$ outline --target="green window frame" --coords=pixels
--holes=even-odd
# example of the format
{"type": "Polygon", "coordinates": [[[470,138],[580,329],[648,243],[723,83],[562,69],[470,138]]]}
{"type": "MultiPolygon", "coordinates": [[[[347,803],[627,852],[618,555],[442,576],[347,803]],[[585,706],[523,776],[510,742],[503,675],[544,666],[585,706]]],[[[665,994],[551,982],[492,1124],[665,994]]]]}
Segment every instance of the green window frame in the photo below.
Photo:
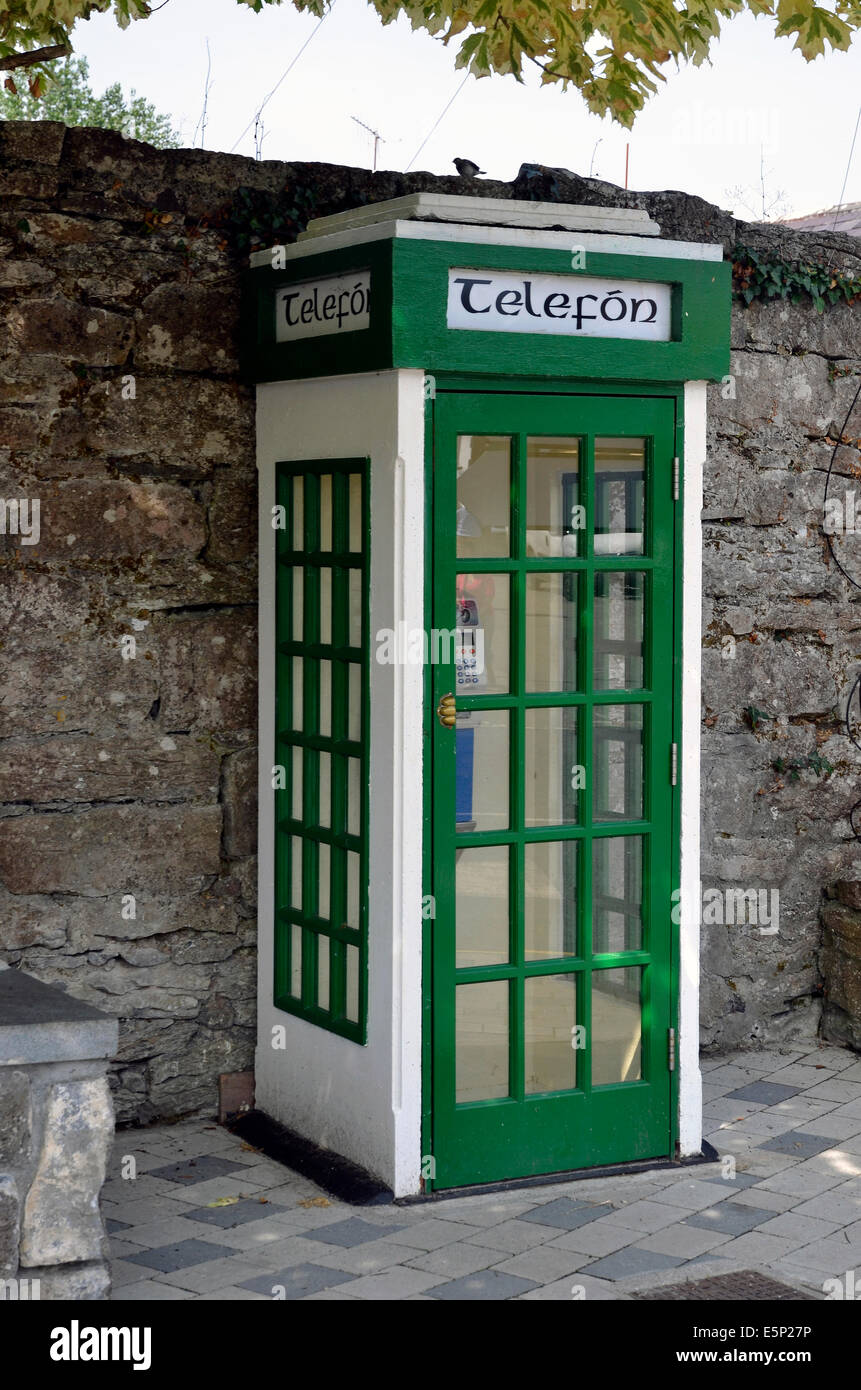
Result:
{"type": "Polygon", "coordinates": [[[281,461],[276,465],[276,616],[275,766],[284,771],[275,780],[275,951],[274,1002],[277,1008],[364,1045],[367,1029],[369,656],[369,461],[365,459],[281,461]]]}

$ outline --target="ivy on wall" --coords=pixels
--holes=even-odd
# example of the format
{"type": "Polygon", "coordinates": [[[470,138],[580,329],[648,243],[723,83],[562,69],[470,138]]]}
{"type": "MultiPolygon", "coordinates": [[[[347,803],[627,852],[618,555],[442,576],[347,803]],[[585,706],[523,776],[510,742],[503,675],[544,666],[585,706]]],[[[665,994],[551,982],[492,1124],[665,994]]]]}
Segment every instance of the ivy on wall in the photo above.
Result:
{"type": "Polygon", "coordinates": [[[861,278],[817,264],[765,258],[749,248],[737,245],[732,252],[734,295],[748,305],[755,299],[780,299],[799,302],[805,294],[811,298],[818,313],[822,313],[826,307],[842,302],[850,304],[861,300],[861,278]]]}

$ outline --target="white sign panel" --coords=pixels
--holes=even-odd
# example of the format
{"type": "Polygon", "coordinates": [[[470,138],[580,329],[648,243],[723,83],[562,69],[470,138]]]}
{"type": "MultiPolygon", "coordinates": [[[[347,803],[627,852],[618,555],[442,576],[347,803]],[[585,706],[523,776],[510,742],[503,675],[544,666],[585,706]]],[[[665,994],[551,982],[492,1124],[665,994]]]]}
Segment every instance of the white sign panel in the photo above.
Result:
{"type": "Polygon", "coordinates": [[[332,276],[283,287],[276,292],[276,341],[283,342],[367,329],[370,323],[370,270],[363,270],[342,276],[332,276]]]}
{"type": "Polygon", "coordinates": [[[447,324],[448,328],[513,333],[535,333],[590,337],[620,338],[647,341],[669,341],[671,337],[671,284],[659,283],[473,269],[449,269],[447,324]]]}

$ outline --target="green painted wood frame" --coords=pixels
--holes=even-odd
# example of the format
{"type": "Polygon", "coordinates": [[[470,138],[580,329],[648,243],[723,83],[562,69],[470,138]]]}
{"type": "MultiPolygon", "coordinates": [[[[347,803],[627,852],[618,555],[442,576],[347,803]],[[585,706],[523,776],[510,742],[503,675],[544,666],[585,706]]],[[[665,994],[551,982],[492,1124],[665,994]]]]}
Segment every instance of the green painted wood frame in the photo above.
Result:
{"type": "MultiPolygon", "coordinates": [[[[507,1104],[496,1101],[453,1107],[453,966],[451,926],[454,863],[452,787],[453,757],[433,715],[439,695],[452,688],[452,672],[441,666],[427,671],[425,800],[425,844],[425,892],[436,896],[436,920],[424,924],[423,1054],[424,1074],[422,1154],[434,1157],[426,1190],[673,1153],[676,1138],[677,1076],[667,1070],[665,1029],[677,1026],[678,930],[670,918],[671,893],[679,875],[679,798],[664,764],[670,743],[680,738],[681,547],[680,502],[673,504],[671,490],[672,457],[679,454],[683,423],[682,388],[656,388],[645,383],[590,385],[556,381],[551,392],[542,383],[497,381],[489,392],[480,378],[445,377],[438,380],[436,397],[427,407],[428,475],[427,625],[442,626],[456,562],[451,552],[442,567],[439,560],[446,515],[453,516],[453,470],[442,462],[457,432],[576,433],[587,428],[599,433],[648,434],[655,440],[660,477],[652,473],[651,563],[665,589],[659,610],[670,615],[660,638],[659,681],[652,650],[653,678],[647,701],[652,707],[649,825],[661,827],[662,863],[651,865],[651,935],[644,943],[653,951],[619,956],[619,965],[654,959],[647,1007],[651,1024],[644,1049],[644,1082],[601,1088],[589,1098],[588,1075],[582,1093],[517,1100],[524,1119],[500,1129],[493,1120],[507,1104]],[[571,1142],[579,1106],[580,1129],[592,1102],[588,1147],[571,1142]],[[533,1143],[538,1116],[543,1142],[533,1143]],[[653,1080],[660,1094],[645,1097],[653,1080]],[[618,428],[620,407],[629,423],[618,428]],[[433,994],[435,981],[445,997],[433,994]],[[540,416],[534,412],[540,394],[540,416]]],[[[521,991],[524,968],[520,966],[460,972],[462,981],[506,977],[521,991]]],[[[566,561],[563,568],[643,569],[642,560],[566,561]]],[[[527,974],[557,974],[559,962],[527,967],[527,974]]],[[[585,974],[590,961],[578,957],[573,968],[585,974]]],[[[486,697],[485,706],[505,705],[505,699],[486,697]]],[[[555,704],[556,695],[529,702],[555,704]]],[[[582,826],[565,833],[582,839],[582,826]]],[[[580,693],[570,703],[587,703],[580,693]]],[[[601,956],[602,968],[615,960],[601,956]]],[[[513,1089],[523,1088],[515,1073],[513,1089]]],[[[558,838],[555,829],[542,838],[558,838]]]]}
{"type": "Polygon", "coordinates": [[[538,249],[482,244],[477,232],[475,243],[401,237],[309,255],[290,261],[283,271],[261,266],[244,273],[242,298],[241,359],[244,377],[252,381],[271,381],[382,370],[394,367],[417,368],[433,373],[452,372],[523,375],[574,378],[583,380],[628,379],[641,381],[719,379],[729,370],[730,264],[718,261],[588,251],[583,269],[571,268],[576,232],[568,249],[538,249]],[[670,283],[673,288],[673,328],[670,342],[640,342],[623,339],[448,329],[446,322],[449,268],[462,266],[513,272],[552,273],[570,277],[573,283],[582,276],[670,283]],[[275,296],[281,287],[323,277],[369,269],[371,274],[370,328],[281,343],[275,341],[275,296]]]}
{"type": "Polygon", "coordinates": [[[273,1001],[278,1008],[363,1045],[367,1037],[369,701],[370,484],[368,459],[282,461],[276,465],[276,504],[283,509],[284,526],[273,530],[276,553],[276,617],[275,765],[285,768],[285,785],[275,790],[274,978],[273,1001]],[[331,478],[331,545],[323,547],[321,533],[321,480],[331,478]],[[325,570],[331,577],[331,631],[327,642],[321,630],[321,576],[325,570]],[[329,662],[331,690],[328,730],[321,728],[321,663],[329,662]],[[351,535],[349,490],[352,477],[360,478],[360,536],[351,535]],[[322,912],[319,897],[321,851],[330,859],[329,912],[322,912]],[[350,575],[359,574],[360,639],[351,630],[350,575]],[[320,759],[329,756],[328,826],[320,799],[320,759]],[[325,939],[328,956],[328,999],[320,1004],[320,944],[325,939]],[[350,854],[358,859],[358,881],[353,890],[355,921],[348,922],[350,854]],[[294,576],[302,572],[301,633],[294,630],[294,576]],[[350,951],[356,951],[356,1008],[349,1009],[350,951]],[[303,516],[294,519],[295,479],[302,479],[303,516]],[[293,894],[293,844],[298,844],[300,892],[293,894]],[[301,764],[301,793],[294,802],[294,750],[301,764]],[[349,789],[350,767],[358,767],[358,807],[349,789]],[[293,934],[301,941],[299,970],[293,973],[293,934]],[[301,686],[294,685],[294,661],[301,661],[301,686]],[[350,669],[361,672],[351,688],[350,669]],[[356,697],[360,700],[359,721],[354,720],[356,697]],[[293,708],[296,698],[301,701],[301,718],[293,708]]]}

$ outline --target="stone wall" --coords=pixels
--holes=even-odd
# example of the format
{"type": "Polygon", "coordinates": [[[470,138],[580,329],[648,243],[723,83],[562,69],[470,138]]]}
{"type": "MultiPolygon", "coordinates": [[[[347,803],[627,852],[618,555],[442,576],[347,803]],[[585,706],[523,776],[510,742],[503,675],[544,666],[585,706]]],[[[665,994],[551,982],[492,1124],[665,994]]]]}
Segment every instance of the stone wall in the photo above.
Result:
{"type": "MultiPolygon", "coordinates": [[[[0,497],[40,499],[41,537],[1,536],[3,669],[0,705],[0,950],[6,959],[119,1017],[122,1031],[114,1081],[121,1120],[215,1109],[215,1078],[252,1064],[255,979],[255,488],[253,392],[238,379],[239,266],[249,238],[233,205],[261,227],[262,240],[290,239],[308,212],[320,215],[414,191],[464,192],[461,180],[251,160],[199,151],[158,151],[112,134],[44,124],[0,124],[0,497]]],[[[749,925],[704,927],[704,1042],[716,1049],[814,1033],[821,1015],[818,904],[823,884],[857,875],[858,845],[849,838],[846,811],[861,794],[858,761],[839,724],[849,679],[861,659],[858,596],[829,561],[817,523],[830,439],[846,411],[861,365],[858,307],[815,314],[809,301],[735,313],[734,388],[713,387],[706,514],[704,881],[713,885],[780,888],[781,923],[776,937],[749,925]],[[832,776],[780,779],[771,762],[816,750],[835,766],[832,776]],[[769,716],[749,728],[748,705],[769,716]]],[[[668,236],[745,244],[858,268],[858,246],[850,237],[745,227],[700,199],[677,193],[638,194],[542,166],[525,166],[512,185],[481,181],[470,193],[646,207],[668,236]]]]}

